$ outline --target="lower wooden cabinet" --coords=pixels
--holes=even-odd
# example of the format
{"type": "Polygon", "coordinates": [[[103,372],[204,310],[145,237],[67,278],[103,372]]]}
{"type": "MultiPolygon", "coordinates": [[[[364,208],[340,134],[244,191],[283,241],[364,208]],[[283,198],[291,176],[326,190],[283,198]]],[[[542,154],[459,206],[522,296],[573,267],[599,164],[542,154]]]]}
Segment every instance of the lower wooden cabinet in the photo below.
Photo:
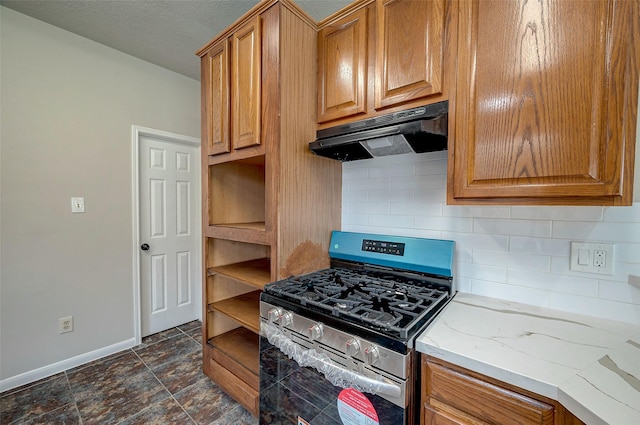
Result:
{"type": "Polygon", "coordinates": [[[510,385],[428,356],[423,356],[422,369],[422,425],[535,425],[585,425],[557,402],[510,385]]]}

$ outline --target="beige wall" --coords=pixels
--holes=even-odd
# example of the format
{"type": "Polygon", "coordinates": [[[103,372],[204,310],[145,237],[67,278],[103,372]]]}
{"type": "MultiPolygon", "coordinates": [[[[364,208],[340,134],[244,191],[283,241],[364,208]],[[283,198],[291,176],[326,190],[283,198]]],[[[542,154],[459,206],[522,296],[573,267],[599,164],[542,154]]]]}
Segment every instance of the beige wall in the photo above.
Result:
{"type": "Polygon", "coordinates": [[[0,381],[79,356],[132,340],[134,333],[132,272],[131,125],[138,125],[199,138],[199,82],[179,75],[0,6],[1,50],[1,196],[0,381]],[[58,335],[58,317],[74,315],[75,332],[58,335]],[[70,214],[71,196],[85,196],[86,214],[70,214]]]}

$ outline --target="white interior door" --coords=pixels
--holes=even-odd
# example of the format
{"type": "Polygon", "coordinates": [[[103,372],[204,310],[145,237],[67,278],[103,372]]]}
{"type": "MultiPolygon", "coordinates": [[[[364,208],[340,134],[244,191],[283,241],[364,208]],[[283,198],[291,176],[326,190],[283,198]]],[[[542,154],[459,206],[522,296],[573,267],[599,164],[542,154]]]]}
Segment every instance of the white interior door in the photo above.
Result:
{"type": "Polygon", "coordinates": [[[200,147],[195,145],[143,133],[139,138],[139,224],[140,310],[141,336],[145,336],[201,318],[201,262],[200,187],[200,147]]]}

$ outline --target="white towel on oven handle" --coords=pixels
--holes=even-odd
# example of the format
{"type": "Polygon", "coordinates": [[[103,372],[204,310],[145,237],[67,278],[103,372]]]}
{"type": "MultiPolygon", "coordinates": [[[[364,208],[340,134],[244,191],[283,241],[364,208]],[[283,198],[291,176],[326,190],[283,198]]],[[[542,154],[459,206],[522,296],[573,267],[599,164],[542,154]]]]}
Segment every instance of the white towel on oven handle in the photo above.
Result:
{"type": "Polygon", "coordinates": [[[260,326],[261,335],[265,336],[269,342],[302,367],[310,367],[314,368],[324,375],[329,382],[336,386],[344,388],[354,388],[362,392],[366,392],[372,394],[384,394],[393,397],[401,397],[401,388],[395,384],[383,381],[384,377],[378,374],[378,379],[369,377],[363,375],[344,368],[337,365],[324,353],[320,353],[314,349],[305,349],[290,339],[276,326],[267,322],[261,321],[260,326]]]}

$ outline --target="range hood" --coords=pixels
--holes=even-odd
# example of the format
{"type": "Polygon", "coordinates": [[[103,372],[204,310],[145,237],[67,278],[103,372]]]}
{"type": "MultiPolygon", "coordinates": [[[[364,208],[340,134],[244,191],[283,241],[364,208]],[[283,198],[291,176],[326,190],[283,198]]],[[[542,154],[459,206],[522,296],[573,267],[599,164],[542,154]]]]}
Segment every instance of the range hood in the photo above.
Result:
{"type": "Polygon", "coordinates": [[[422,153],[443,150],[447,149],[447,133],[448,101],[438,103],[397,112],[318,131],[316,141],[310,143],[309,147],[312,152],[318,155],[345,162],[383,156],[408,153],[422,153]]]}

